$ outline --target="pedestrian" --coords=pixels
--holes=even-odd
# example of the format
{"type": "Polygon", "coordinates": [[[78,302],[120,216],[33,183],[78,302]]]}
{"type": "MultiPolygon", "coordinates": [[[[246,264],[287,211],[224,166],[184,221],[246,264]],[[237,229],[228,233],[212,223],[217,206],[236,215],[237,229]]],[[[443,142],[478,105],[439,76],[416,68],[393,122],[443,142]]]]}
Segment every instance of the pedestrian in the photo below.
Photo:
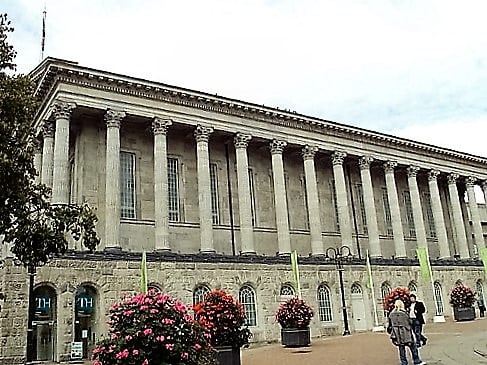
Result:
{"type": "Polygon", "coordinates": [[[423,334],[423,326],[425,322],[423,314],[427,311],[422,301],[418,301],[415,294],[410,294],[410,301],[411,303],[409,311],[409,315],[411,319],[412,323],[411,322],[412,327],[416,340],[416,346],[419,348],[424,345],[426,345],[427,339],[423,334]]]}
{"type": "Polygon", "coordinates": [[[484,303],[483,299],[479,299],[477,303],[478,305],[480,316],[480,317],[484,317],[485,315],[486,308],[484,303]]]}
{"type": "Polygon", "coordinates": [[[389,315],[389,323],[386,331],[390,334],[391,342],[398,347],[401,365],[408,365],[408,362],[406,354],[406,345],[410,350],[414,365],[427,365],[420,358],[412,330],[410,317],[405,309],[404,302],[400,300],[395,300],[394,308],[389,315]]]}

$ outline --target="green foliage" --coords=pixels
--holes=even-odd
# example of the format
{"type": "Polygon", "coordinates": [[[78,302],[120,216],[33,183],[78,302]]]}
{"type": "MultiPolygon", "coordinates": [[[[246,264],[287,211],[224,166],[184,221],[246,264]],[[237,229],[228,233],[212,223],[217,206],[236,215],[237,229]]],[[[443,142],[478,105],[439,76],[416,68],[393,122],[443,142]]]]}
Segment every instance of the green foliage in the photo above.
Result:
{"type": "Polygon", "coordinates": [[[74,239],[82,239],[85,246],[93,250],[99,242],[94,229],[97,218],[94,213],[88,206],[66,205],[53,206],[49,204],[50,191],[46,186],[35,183],[36,172],[33,163],[34,149],[37,142],[32,126],[32,122],[37,105],[34,95],[34,84],[26,75],[14,75],[16,68],[14,61],[16,53],[12,45],[8,44],[7,37],[13,30],[6,14],[0,14],[0,187],[0,235],[5,235],[4,241],[14,243],[13,251],[26,267],[34,267],[46,263],[52,256],[64,253],[68,246],[66,234],[71,234],[74,239]]]}

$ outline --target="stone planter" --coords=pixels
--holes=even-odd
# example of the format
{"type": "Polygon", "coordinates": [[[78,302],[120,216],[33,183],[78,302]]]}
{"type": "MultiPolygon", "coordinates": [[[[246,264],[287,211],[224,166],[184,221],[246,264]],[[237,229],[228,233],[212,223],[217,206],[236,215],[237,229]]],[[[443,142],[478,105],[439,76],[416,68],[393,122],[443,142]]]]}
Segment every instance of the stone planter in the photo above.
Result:
{"type": "Polygon", "coordinates": [[[453,308],[454,312],[454,319],[457,321],[467,321],[474,320],[475,318],[475,308],[473,307],[455,307],[453,308]]]}
{"type": "Polygon", "coordinates": [[[240,348],[236,347],[227,346],[224,346],[220,347],[215,347],[215,348],[217,352],[217,360],[219,365],[240,365],[241,363],[240,352],[240,348]]]}
{"type": "Polygon", "coordinates": [[[303,329],[291,328],[281,328],[281,342],[283,346],[290,347],[304,347],[310,345],[310,331],[309,327],[303,329]]]}

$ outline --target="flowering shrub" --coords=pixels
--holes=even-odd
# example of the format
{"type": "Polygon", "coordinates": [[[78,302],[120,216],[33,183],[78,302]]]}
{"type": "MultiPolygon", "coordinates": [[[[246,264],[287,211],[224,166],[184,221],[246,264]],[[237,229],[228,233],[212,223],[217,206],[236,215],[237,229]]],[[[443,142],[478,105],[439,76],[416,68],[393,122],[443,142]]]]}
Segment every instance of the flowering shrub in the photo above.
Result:
{"type": "Polygon", "coordinates": [[[276,321],[280,324],[282,328],[293,328],[302,329],[308,327],[312,318],[314,314],[312,308],[308,305],[302,300],[297,298],[290,298],[280,306],[275,316],[276,321]]]}
{"type": "Polygon", "coordinates": [[[221,290],[215,290],[205,295],[204,300],[193,307],[197,321],[208,329],[211,335],[210,342],[212,346],[225,346],[240,347],[247,345],[252,334],[245,324],[245,312],[242,304],[233,298],[234,297],[221,290]]]}
{"type": "Polygon", "coordinates": [[[392,290],[391,291],[384,299],[384,309],[390,312],[394,309],[394,304],[396,300],[400,300],[404,302],[406,308],[407,308],[411,305],[410,298],[410,291],[406,288],[397,287],[392,290]]]}
{"type": "Polygon", "coordinates": [[[214,352],[209,343],[210,333],[202,326],[193,320],[184,304],[164,294],[151,291],[146,294],[138,294],[132,297],[122,298],[122,302],[114,305],[110,308],[109,337],[99,342],[93,351],[92,358],[94,365],[162,365],[171,364],[184,365],[215,364],[214,352]]]}
{"type": "Polygon", "coordinates": [[[458,285],[453,288],[450,293],[450,304],[455,307],[469,307],[473,306],[476,300],[475,295],[477,294],[468,287],[463,285],[458,285]]]}

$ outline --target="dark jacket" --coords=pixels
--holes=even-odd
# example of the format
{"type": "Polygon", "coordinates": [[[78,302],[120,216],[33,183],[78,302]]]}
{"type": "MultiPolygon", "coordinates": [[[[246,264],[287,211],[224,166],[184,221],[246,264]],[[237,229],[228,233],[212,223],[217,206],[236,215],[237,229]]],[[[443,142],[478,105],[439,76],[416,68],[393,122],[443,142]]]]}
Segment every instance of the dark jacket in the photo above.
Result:
{"type": "Polygon", "coordinates": [[[425,313],[426,309],[423,303],[424,302],[418,301],[415,302],[414,311],[415,315],[420,324],[425,324],[425,321],[423,315],[425,313]]]}
{"type": "Polygon", "coordinates": [[[411,322],[409,316],[405,311],[399,310],[395,310],[390,313],[389,318],[389,324],[387,330],[394,345],[398,346],[401,345],[410,346],[413,344],[414,340],[411,327],[411,322]]]}

